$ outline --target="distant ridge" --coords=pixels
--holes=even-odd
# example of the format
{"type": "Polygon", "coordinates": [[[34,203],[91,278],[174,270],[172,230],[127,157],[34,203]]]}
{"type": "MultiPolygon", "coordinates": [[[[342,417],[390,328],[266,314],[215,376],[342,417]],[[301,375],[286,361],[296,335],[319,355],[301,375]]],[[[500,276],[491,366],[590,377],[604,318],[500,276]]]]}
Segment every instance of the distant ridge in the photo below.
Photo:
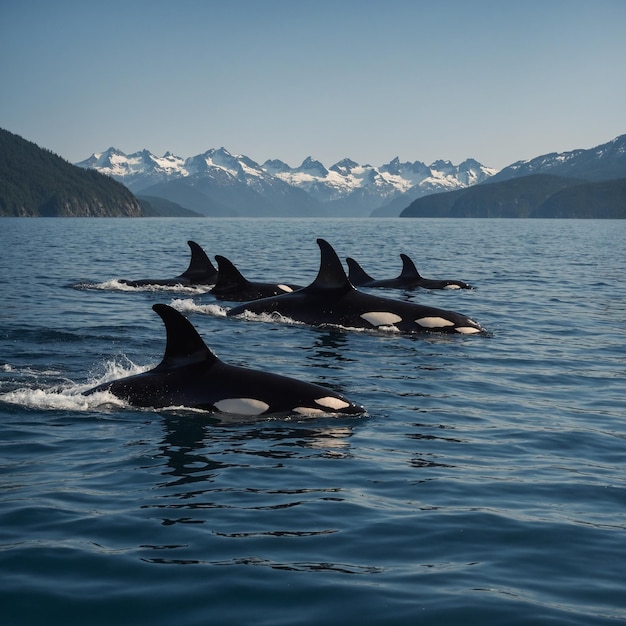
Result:
{"type": "Polygon", "coordinates": [[[626,177],[626,133],[608,142],[589,149],[579,149],[567,152],[546,154],[526,161],[518,161],[506,167],[492,177],[489,181],[494,183],[533,174],[549,174],[593,181],[602,181],[618,179],[626,177]]]}
{"type": "Polygon", "coordinates": [[[437,194],[417,199],[401,212],[401,217],[463,217],[566,218],[626,218],[626,135],[622,135],[607,143],[587,150],[548,154],[526,161],[518,161],[481,184],[459,191],[437,194]]]}
{"type": "Polygon", "coordinates": [[[198,213],[185,208],[164,198],[151,196],[136,196],[141,207],[143,216],[146,217],[204,217],[198,213]]]}
{"type": "Polygon", "coordinates": [[[51,152],[0,128],[0,216],[160,216],[297,217],[306,216],[327,217],[391,216],[414,217],[626,217],[626,134],[595,148],[548,154],[525,161],[518,161],[498,172],[469,158],[458,165],[440,159],[428,166],[420,162],[402,162],[397,158],[382,166],[360,165],[346,157],[329,168],[309,156],[295,169],[275,158],[260,165],[243,155],[231,155],[224,147],[185,159],[167,152],[160,158],[145,150],[129,155],[113,148],[73,165],[51,152]]]}
{"type": "Polygon", "coordinates": [[[626,218],[626,178],[611,181],[591,182],[545,174],[533,174],[496,183],[480,185],[456,192],[443,193],[421,198],[413,202],[401,213],[401,217],[504,218],[596,218],[621,219],[626,218]]]}

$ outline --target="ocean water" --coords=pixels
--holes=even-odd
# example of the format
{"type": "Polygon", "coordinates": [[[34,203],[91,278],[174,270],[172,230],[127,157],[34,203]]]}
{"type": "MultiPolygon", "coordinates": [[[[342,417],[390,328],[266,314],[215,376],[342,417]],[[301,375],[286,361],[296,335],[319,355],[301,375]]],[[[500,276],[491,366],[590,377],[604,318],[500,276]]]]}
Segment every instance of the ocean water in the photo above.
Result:
{"type": "Polygon", "coordinates": [[[330,624],[499,624],[613,624],[626,621],[626,221],[479,220],[13,219],[0,220],[0,608],[2,625],[219,624],[289,625],[330,624]],[[480,321],[490,336],[405,336],[395,333],[313,328],[280,320],[225,318],[229,303],[219,303],[201,289],[124,289],[118,278],[175,277],[187,267],[191,238],[211,255],[227,255],[249,279],[310,283],[320,264],[316,237],[326,237],[341,257],[354,256],[375,279],[398,275],[401,251],[409,254],[425,277],[463,279],[477,287],[471,291],[371,292],[459,311],[480,321]],[[367,406],[367,415],[354,418],[229,419],[183,409],[143,410],[79,395],[93,384],[157,365],[166,343],[163,325],[150,306],[157,301],[173,305],[186,315],[221,359],[326,385],[367,406]]]}

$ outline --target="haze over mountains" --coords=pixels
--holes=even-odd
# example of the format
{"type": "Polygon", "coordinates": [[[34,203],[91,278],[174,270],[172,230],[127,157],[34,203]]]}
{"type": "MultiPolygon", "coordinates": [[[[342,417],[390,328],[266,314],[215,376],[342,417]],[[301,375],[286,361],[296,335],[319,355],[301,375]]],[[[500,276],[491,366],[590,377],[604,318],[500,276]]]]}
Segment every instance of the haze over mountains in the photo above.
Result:
{"type": "MultiPolygon", "coordinates": [[[[553,153],[514,163],[500,171],[468,159],[457,165],[441,159],[429,165],[419,161],[402,162],[397,158],[382,166],[362,165],[346,157],[328,168],[310,156],[295,168],[276,158],[259,164],[244,155],[233,155],[224,148],[212,149],[193,157],[183,158],[168,152],[159,158],[147,150],[128,155],[114,148],[95,154],[76,165],[85,168],[93,168],[124,184],[139,197],[162,198],[203,215],[218,216],[340,216],[345,217],[380,216],[473,216],[530,217],[549,196],[564,188],[590,181],[607,181],[626,177],[626,134],[592,149],[581,149],[563,153],[553,153]],[[476,200],[472,209],[443,210],[440,193],[455,192],[452,197],[459,197],[470,189],[476,200]],[[501,183],[530,176],[528,181],[484,190],[489,183],[501,183]],[[517,196],[520,192],[531,199],[520,205],[517,196]],[[549,181],[531,176],[545,174],[552,177],[549,181]]],[[[601,209],[591,212],[600,217],[606,203],[620,203],[621,187],[604,186],[579,191],[586,200],[602,195],[601,209]]],[[[567,217],[562,206],[555,212],[567,217]]],[[[572,200],[572,192],[562,197],[572,200]]]]}
{"type": "Polygon", "coordinates": [[[402,162],[397,158],[382,166],[362,165],[346,158],[327,169],[322,163],[309,157],[298,167],[292,167],[279,160],[269,160],[260,165],[244,155],[233,155],[224,148],[213,149],[189,158],[178,157],[169,152],[158,158],[147,150],[127,155],[112,147],[102,153],[96,153],[76,165],[107,174],[125,185],[138,196],[162,197],[201,214],[215,216],[338,216],[352,217],[368,216],[374,211],[396,215],[415,198],[439,191],[459,189],[479,183],[498,172],[470,158],[457,166],[448,161],[437,161],[428,166],[420,162],[402,162]],[[392,209],[386,213],[384,207],[391,204],[392,209]]]}
{"type": "Polygon", "coordinates": [[[442,159],[428,166],[420,162],[401,162],[397,158],[382,166],[362,165],[346,158],[328,168],[310,157],[294,168],[279,160],[270,160],[260,165],[244,155],[234,156],[221,147],[187,159],[168,153],[158,158],[146,150],[129,155],[113,148],[73,165],[53,153],[6,130],[0,129],[0,216],[156,216],[351,217],[370,216],[435,217],[533,217],[626,218],[626,134],[595,148],[553,153],[514,163],[498,172],[469,158],[458,166],[442,159]]]}

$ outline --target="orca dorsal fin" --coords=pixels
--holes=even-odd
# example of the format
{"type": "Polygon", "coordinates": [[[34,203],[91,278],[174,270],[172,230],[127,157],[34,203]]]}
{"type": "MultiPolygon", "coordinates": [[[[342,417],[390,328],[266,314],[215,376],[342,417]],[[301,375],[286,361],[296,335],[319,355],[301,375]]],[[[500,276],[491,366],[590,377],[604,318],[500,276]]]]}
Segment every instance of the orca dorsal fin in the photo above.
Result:
{"type": "Polygon", "coordinates": [[[405,279],[420,279],[421,277],[413,261],[405,254],[400,253],[400,256],[402,260],[403,264],[401,273],[399,277],[405,279]]]}
{"type": "Polygon", "coordinates": [[[241,273],[229,259],[220,255],[215,256],[218,266],[218,274],[216,284],[212,291],[214,293],[226,293],[239,290],[248,287],[251,283],[241,273]]]}
{"type": "Polygon", "coordinates": [[[335,251],[329,243],[323,239],[318,238],[317,243],[320,248],[321,254],[320,268],[316,279],[306,289],[340,289],[345,290],[354,288],[347,276],[340,260],[335,251]]]}
{"type": "Polygon", "coordinates": [[[217,279],[218,271],[214,266],[206,253],[200,245],[189,239],[188,244],[191,250],[191,257],[189,265],[187,269],[181,276],[187,278],[192,282],[202,280],[205,282],[213,282],[217,279]]]}
{"type": "Polygon", "coordinates": [[[166,330],[166,346],[163,359],[156,369],[170,369],[177,366],[188,365],[196,363],[207,362],[211,364],[219,360],[207,346],[191,322],[175,309],[165,304],[154,304],[152,308],[163,320],[166,330]]]}
{"type": "Polygon", "coordinates": [[[362,267],[356,260],[350,257],[346,257],[346,261],[349,269],[348,273],[348,277],[350,281],[353,285],[362,285],[366,283],[372,282],[374,280],[362,267]]]}

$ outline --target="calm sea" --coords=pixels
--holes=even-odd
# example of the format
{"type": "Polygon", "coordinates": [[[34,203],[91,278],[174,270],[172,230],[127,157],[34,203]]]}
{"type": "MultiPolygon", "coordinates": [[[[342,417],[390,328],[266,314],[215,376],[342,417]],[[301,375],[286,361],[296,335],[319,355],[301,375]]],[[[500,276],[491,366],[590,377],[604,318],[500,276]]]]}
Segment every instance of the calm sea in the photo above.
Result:
{"type": "Polygon", "coordinates": [[[3,219],[0,223],[0,609],[2,625],[195,625],[430,624],[437,625],[546,624],[597,625],[626,621],[626,221],[364,219],[360,220],[98,219],[3,219]],[[208,294],[188,289],[123,289],[117,278],[173,277],[187,268],[191,238],[209,253],[227,255],[249,279],[310,283],[320,264],[316,237],[327,238],[341,257],[352,256],[376,279],[398,275],[401,251],[409,254],[425,277],[462,279],[475,285],[475,291],[375,292],[454,310],[476,318],[491,336],[419,336],[313,328],[270,320],[226,318],[227,303],[218,303],[208,294]],[[221,421],[200,412],[139,410],[120,405],[99,405],[79,392],[111,375],[125,375],[159,363],[166,342],[163,325],[150,306],[157,301],[172,304],[188,316],[209,345],[224,361],[285,374],[332,387],[368,407],[368,415],[358,418],[221,421]]]}

